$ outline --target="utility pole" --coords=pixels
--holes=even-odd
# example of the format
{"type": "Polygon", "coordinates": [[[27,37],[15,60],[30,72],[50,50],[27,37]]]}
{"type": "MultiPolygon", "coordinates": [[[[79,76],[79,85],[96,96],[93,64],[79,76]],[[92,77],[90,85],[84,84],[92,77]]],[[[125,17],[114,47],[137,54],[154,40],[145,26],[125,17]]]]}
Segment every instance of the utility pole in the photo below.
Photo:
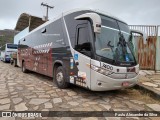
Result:
{"type": "Polygon", "coordinates": [[[41,6],[43,6],[47,8],[46,14],[45,21],[48,21],[48,10],[49,8],[52,9],[54,8],[54,6],[50,6],[46,4],[45,5],[42,1],[41,6]]]}

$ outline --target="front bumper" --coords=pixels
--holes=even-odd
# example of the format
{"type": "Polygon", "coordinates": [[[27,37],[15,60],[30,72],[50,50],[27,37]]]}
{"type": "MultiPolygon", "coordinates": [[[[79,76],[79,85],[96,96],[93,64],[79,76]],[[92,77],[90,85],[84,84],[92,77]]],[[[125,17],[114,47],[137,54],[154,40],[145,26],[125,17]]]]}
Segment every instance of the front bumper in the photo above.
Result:
{"type": "Polygon", "coordinates": [[[138,74],[135,78],[129,79],[115,79],[108,77],[93,70],[91,70],[91,79],[90,83],[91,83],[90,89],[93,91],[105,91],[114,90],[128,88],[133,87],[135,84],[136,86],[136,84],[138,80],[138,74]],[[121,85],[124,83],[128,83],[128,85],[126,86],[121,85]]]}

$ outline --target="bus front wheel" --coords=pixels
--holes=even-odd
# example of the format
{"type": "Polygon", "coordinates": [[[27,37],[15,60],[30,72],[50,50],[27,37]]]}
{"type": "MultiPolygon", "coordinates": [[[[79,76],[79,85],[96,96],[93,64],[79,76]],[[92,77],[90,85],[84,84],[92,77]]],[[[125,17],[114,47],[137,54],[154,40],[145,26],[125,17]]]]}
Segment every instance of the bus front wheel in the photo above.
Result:
{"type": "Polygon", "coordinates": [[[68,87],[69,85],[70,84],[66,81],[66,77],[67,78],[63,67],[61,66],[59,66],[56,70],[54,76],[56,83],[59,88],[64,89],[68,87]]]}

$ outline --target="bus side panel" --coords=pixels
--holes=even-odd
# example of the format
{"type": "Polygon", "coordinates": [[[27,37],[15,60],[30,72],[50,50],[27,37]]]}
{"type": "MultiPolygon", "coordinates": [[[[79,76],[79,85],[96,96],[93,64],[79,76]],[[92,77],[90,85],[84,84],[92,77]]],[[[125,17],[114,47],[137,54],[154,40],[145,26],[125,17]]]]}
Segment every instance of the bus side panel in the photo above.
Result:
{"type": "Polygon", "coordinates": [[[20,41],[19,50],[19,57],[21,67],[22,65],[22,60],[25,60],[27,69],[39,73],[52,77],[53,75],[53,63],[55,63],[57,61],[62,61],[65,69],[68,64],[69,67],[69,60],[67,56],[66,58],[66,53],[67,49],[66,48],[66,44],[64,40],[64,36],[62,27],[62,23],[61,19],[56,20],[56,21],[49,24],[29,35],[20,41]],[[42,31],[45,31],[43,34],[42,31]]]}

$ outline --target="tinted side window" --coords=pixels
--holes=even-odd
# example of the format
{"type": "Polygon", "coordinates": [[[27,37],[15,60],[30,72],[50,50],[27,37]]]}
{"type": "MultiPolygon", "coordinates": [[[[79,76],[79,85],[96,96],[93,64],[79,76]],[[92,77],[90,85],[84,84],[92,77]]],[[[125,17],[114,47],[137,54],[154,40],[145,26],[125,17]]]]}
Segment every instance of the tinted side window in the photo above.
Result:
{"type": "Polygon", "coordinates": [[[85,43],[89,42],[87,32],[87,28],[85,27],[81,27],[83,28],[78,28],[78,42],[77,40],[78,44],[77,42],[78,45],[83,45],[85,43]]]}
{"type": "Polygon", "coordinates": [[[85,55],[90,56],[91,56],[91,46],[90,39],[89,35],[88,24],[84,24],[77,27],[77,38],[76,42],[75,49],[76,50],[85,55]]]}

